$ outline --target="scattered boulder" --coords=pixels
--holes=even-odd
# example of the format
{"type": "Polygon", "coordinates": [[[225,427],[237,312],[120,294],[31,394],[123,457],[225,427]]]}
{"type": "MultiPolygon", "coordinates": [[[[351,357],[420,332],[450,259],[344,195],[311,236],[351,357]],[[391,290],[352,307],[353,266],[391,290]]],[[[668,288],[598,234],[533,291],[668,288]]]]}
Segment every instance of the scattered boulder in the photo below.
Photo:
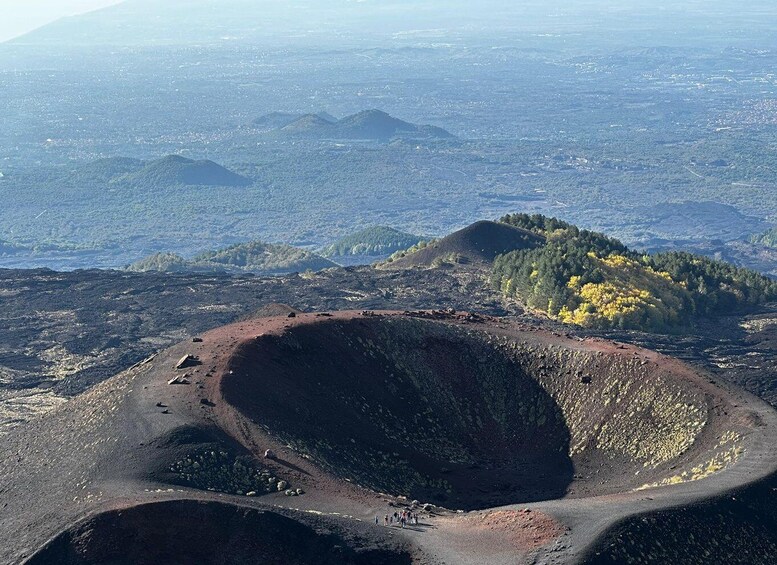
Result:
{"type": "Polygon", "coordinates": [[[592,381],[592,377],[590,376],[582,376],[581,379],[581,383],[584,384],[590,384],[592,381]]]}
{"type": "Polygon", "coordinates": [[[300,488],[297,488],[296,490],[296,494],[299,495],[300,495],[304,494],[304,490],[300,488]]]}
{"type": "Polygon", "coordinates": [[[279,480],[276,486],[276,487],[279,492],[282,491],[283,491],[287,488],[288,484],[286,481],[281,480],[280,482],[279,480]]]}
{"type": "Polygon", "coordinates": [[[182,357],[178,362],[175,367],[177,369],[182,369],[199,365],[200,361],[194,356],[187,354],[182,357]]]}
{"type": "Polygon", "coordinates": [[[199,337],[193,337],[192,340],[193,343],[202,343],[203,341],[203,339],[199,337]]]}
{"type": "Polygon", "coordinates": [[[274,452],[270,449],[267,449],[264,454],[264,457],[270,459],[274,459],[276,456],[274,452]]]}
{"type": "Polygon", "coordinates": [[[170,385],[185,385],[190,384],[189,381],[181,376],[175,376],[169,380],[167,384],[170,385]]]}

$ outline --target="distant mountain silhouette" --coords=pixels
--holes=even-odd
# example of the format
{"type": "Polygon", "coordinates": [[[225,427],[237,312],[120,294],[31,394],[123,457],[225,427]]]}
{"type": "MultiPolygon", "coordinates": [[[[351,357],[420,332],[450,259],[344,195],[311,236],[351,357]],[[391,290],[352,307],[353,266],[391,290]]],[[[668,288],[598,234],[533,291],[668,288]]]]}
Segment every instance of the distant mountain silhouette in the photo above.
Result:
{"type": "Polygon", "coordinates": [[[129,45],[234,44],[238,42],[258,43],[276,46],[280,44],[317,43],[337,44],[344,37],[361,37],[373,44],[377,38],[391,38],[395,33],[406,31],[410,18],[419,29],[468,29],[474,24],[491,29],[500,22],[504,24],[523,12],[519,7],[513,7],[501,0],[483,0],[477,3],[460,0],[386,0],[365,2],[350,0],[184,0],[125,0],[109,7],[75,16],[62,18],[14,40],[18,44],[51,45],[129,45]]]}
{"type": "MultiPolygon", "coordinates": [[[[255,127],[266,129],[280,129],[301,118],[303,115],[285,112],[272,112],[255,119],[252,123],[255,127]]],[[[320,112],[315,115],[324,120],[333,123],[338,119],[325,112],[320,112]]]]}
{"type": "Polygon", "coordinates": [[[314,136],[324,132],[330,131],[331,127],[335,124],[315,114],[306,114],[301,116],[279,129],[282,133],[297,135],[310,135],[314,136]]]}
{"type": "Polygon", "coordinates": [[[273,123],[277,126],[274,130],[274,134],[316,139],[345,139],[386,141],[396,138],[425,139],[447,139],[455,137],[444,129],[435,126],[414,124],[394,117],[380,110],[373,109],[363,111],[338,120],[325,113],[299,115],[294,117],[286,113],[272,113],[258,119],[253,123],[262,127],[270,127],[273,123]]]}
{"type": "Polygon", "coordinates": [[[335,126],[339,137],[359,139],[378,139],[387,140],[394,137],[405,135],[412,137],[437,138],[450,138],[454,136],[442,128],[426,125],[417,125],[395,118],[380,110],[374,109],[360,112],[342,119],[335,126]]]}
{"type": "Polygon", "coordinates": [[[211,160],[193,160],[177,155],[171,155],[148,163],[141,169],[122,178],[122,180],[140,184],[149,184],[157,186],[170,185],[234,186],[244,186],[250,184],[249,180],[232,172],[211,160]]]}

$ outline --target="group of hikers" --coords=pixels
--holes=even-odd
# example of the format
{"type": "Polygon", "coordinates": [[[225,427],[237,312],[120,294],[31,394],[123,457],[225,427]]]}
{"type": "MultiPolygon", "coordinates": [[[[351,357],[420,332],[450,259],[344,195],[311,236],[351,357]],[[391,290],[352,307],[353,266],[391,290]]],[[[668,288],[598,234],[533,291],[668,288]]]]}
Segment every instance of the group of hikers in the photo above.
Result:
{"type": "MultiPolygon", "coordinates": [[[[404,529],[406,525],[418,525],[418,515],[408,510],[403,510],[400,512],[396,511],[392,514],[385,514],[383,521],[384,521],[384,526],[392,526],[397,525],[404,529]]],[[[379,526],[379,517],[375,516],[375,524],[379,526]]]]}

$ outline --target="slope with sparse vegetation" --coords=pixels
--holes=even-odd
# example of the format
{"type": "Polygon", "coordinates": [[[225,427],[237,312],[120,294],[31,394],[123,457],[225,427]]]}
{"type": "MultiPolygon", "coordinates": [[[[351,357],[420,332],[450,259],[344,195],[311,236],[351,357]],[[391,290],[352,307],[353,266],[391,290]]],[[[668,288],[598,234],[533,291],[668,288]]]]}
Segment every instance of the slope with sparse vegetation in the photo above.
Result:
{"type": "Polygon", "coordinates": [[[324,257],[336,257],[362,255],[384,255],[408,248],[420,242],[422,238],[390,227],[382,226],[374,226],[344,237],[323,249],[321,253],[324,257]]]}
{"type": "Polygon", "coordinates": [[[766,247],[777,248],[777,227],[768,230],[759,234],[755,234],[750,237],[750,242],[753,243],[765,246],[766,247]]]}
{"type": "Polygon", "coordinates": [[[174,253],[156,253],[130,265],[126,269],[136,272],[152,271],[171,272],[193,271],[198,272],[240,272],[264,274],[279,274],[311,270],[316,271],[337,265],[322,257],[306,250],[283,244],[272,244],[259,241],[247,242],[249,243],[237,244],[223,249],[204,252],[189,261],[174,253]]]}

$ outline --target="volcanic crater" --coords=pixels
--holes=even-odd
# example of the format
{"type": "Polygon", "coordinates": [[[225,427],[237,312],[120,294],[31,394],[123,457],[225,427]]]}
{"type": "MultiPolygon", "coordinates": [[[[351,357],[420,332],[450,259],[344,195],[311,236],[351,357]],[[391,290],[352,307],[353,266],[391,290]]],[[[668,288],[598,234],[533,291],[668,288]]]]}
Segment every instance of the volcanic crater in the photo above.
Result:
{"type": "Polygon", "coordinates": [[[618,521],[639,513],[702,500],[757,481],[777,469],[773,446],[777,421],[766,404],[722,385],[688,365],[644,349],[596,339],[581,339],[495,318],[451,311],[301,313],[281,308],[282,315],[241,321],[184,342],[91,389],[18,433],[0,439],[6,458],[0,462],[0,476],[5,477],[0,523],[9,538],[0,551],[0,562],[98,563],[134,553],[143,562],[248,562],[256,555],[272,562],[309,562],[311,546],[322,562],[494,563],[579,561],[585,550],[618,521]],[[421,515],[421,526],[404,530],[373,523],[393,509],[408,508],[421,515]],[[476,525],[483,533],[482,542],[468,534],[476,525]]]}
{"type": "Polygon", "coordinates": [[[564,497],[606,494],[698,479],[734,463],[742,452],[742,428],[724,414],[731,408],[710,384],[682,367],[667,368],[634,349],[620,349],[609,344],[511,335],[510,329],[468,327],[411,316],[375,316],[318,319],[292,327],[279,335],[267,334],[239,345],[230,361],[229,377],[221,383],[225,401],[328,472],[370,489],[451,508],[469,510],[564,497]]]}

